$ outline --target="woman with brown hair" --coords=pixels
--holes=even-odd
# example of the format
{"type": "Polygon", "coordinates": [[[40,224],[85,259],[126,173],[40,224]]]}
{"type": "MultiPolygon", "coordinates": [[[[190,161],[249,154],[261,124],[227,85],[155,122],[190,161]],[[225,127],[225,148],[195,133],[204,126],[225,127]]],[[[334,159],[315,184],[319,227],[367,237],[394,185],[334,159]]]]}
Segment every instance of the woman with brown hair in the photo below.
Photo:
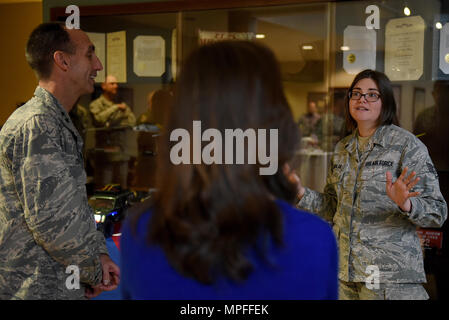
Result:
{"type": "MultiPolygon", "coordinates": [[[[283,91],[279,68],[272,52],[266,47],[247,41],[226,41],[203,46],[193,52],[184,65],[176,88],[174,105],[164,126],[157,170],[157,194],[134,212],[124,227],[121,244],[122,256],[122,285],[124,297],[130,299],[337,299],[337,255],[335,239],[329,225],[318,217],[292,207],[297,192],[296,185],[286,177],[287,163],[292,159],[299,140],[297,129],[283,91]],[[209,164],[202,162],[173,164],[170,157],[174,142],[170,139],[171,133],[178,129],[186,130],[194,140],[193,121],[200,121],[202,130],[215,129],[223,134],[230,129],[278,130],[278,141],[270,140],[270,144],[275,143],[280,170],[271,175],[261,175],[262,162],[237,164],[221,161],[209,164]]],[[[227,144],[221,158],[226,159],[225,153],[230,151],[227,144]]],[[[247,157],[253,156],[247,147],[247,157]]]]}

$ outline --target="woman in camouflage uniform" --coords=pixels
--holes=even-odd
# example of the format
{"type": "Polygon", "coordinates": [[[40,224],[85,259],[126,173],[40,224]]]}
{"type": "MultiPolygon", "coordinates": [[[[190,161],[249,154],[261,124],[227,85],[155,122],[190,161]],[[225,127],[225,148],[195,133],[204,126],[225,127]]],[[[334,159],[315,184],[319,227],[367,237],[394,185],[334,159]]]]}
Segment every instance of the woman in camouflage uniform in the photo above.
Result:
{"type": "Polygon", "coordinates": [[[428,295],[422,285],[426,280],[423,263],[423,257],[419,239],[416,231],[416,227],[441,227],[447,216],[447,205],[440,191],[437,175],[425,145],[411,133],[397,126],[396,106],[390,81],[383,73],[371,70],[365,70],[358,74],[351,84],[345,103],[347,125],[353,132],[337,144],[330,165],[326,185],[323,193],[311,190],[302,186],[298,176],[291,175],[298,183],[298,207],[314,212],[331,222],[339,245],[339,274],[340,284],[339,293],[340,299],[428,299],[428,295]]]}

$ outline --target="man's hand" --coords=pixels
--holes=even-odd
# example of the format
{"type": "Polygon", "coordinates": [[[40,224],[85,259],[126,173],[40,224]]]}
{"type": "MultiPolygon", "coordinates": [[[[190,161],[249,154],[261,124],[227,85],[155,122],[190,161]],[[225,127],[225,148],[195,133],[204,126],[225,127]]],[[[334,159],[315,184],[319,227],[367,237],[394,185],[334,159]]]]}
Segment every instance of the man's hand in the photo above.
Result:
{"type": "Polygon", "coordinates": [[[118,107],[120,111],[125,111],[127,109],[127,105],[125,103],[124,103],[117,104],[118,107]]]}
{"type": "Polygon", "coordinates": [[[101,254],[100,257],[101,265],[102,263],[103,276],[101,285],[103,286],[103,291],[108,291],[115,290],[118,286],[120,282],[120,270],[118,266],[111,260],[109,256],[105,254],[101,254]]]}
{"type": "Polygon", "coordinates": [[[117,289],[120,282],[120,270],[116,264],[111,260],[109,256],[105,254],[100,254],[100,260],[102,267],[102,274],[103,274],[101,283],[95,286],[90,286],[86,287],[85,292],[85,296],[90,299],[98,296],[101,292],[106,291],[111,291],[117,289]]]}
{"type": "Polygon", "coordinates": [[[387,194],[402,210],[406,212],[410,212],[412,208],[410,198],[417,196],[421,193],[419,192],[409,192],[418,182],[420,180],[419,176],[414,179],[416,172],[412,172],[406,179],[405,177],[408,169],[406,166],[396,181],[392,184],[392,176],[391,172],[387,171],[386,176],[387,181],[386,184],[386,190],[387,194]]]}
{"type": "Polygon", "coordinates": [[[86,286],[85,291],[85,297],[88,297],[86,298],[91,299],[97,296],[102,292],[105,291],[100,288],[101,284],[100,285],[94,286],[86,286]]]}

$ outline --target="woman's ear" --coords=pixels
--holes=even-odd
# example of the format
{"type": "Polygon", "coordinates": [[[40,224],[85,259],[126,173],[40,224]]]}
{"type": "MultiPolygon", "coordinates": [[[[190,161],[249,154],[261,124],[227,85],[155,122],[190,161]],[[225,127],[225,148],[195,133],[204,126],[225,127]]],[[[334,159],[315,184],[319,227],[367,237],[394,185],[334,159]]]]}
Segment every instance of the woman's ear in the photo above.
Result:
{"type": "Polygon", "coordinates": [[[68,58],[66,54],[62,51],[58,51],[60,50],[54,52],[53,57],[56,67],[57,67],[63,71],[65,72],[68,70],[69,64],[68,58]]]}

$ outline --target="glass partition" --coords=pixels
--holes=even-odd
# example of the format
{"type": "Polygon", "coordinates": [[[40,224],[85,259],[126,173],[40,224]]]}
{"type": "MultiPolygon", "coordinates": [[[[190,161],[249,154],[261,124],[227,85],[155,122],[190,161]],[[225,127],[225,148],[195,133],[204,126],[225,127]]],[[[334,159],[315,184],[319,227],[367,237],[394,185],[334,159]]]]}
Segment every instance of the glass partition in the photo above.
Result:
{"type": "MultiPolygon", "coordinates": [[[[284,90],[302,138],[293,165],[301,177],[303,185],[322,192],[326,181],[327,170],[336,142],[349,133],[345,126],[345,96],[355,74],[365,69],[373,69],[386,73],[392,82],[400,126],[418,136],[427,147],[437,171],[443,196],[449,198],[449,0],[318,1],[283,1],[281,5],[256,1],[245,1],[245,7],[228,7],[216,0],[202,9],[199,4],[190,9],[186,3],[176,9],[176,2],[170,2],[169,10],[149,13],[127,10],[120,14],[120,7],[115,5],[113,14],[105,14],[109,6],[104,6],[101,14],[84,16],[82,7],[81,27],[93,39],[106,70],[99,77],[94,95],[82,97],[72,112],[73,119],[85,141],[85,159],[91,193],[109,183],[116,183],[131,190],[147,192],[154,188],[158,142],[167,110],[171,107],[174,88],[179,67],[192,50],[205,43],[227,39],[243,39],[262,43],[272,49],[280,64],[284,90]],[[106,92],[101,84],[109,73],[116,76],[119,91],[104,104],[127,105],[102,118],[94,104],[106,92]]],[[[443,238],[441,230],[420,230],[424,246],[440,256],[442,247],[447,248],[447,235],[443,238]]],[[[444,274],[436,264],[430,272],[444,274]]],[[[427,287],[431,297],[437,294],[427,287]]],[[[446,294],[447,289],[438,291],[440,295],[446,294]]],[[[443,285],[443,280],[438,280],[438,286],[443,285]]],[[[426,259],[426,268],[432,264],[426,259]]]]}
{"type": "MultiPolygon", "coordinates": [[[[446,146],[448,142],[445,123],[448,119],[445,105],[449,70],[448,3],[440,0],[419,1],[356,1],[318,2],[264,6],[250,5],[244,8],[193,10],[175,10],[171,8],[171,12],[81,16],[82,28],[101,40],[107,74],[118,68],[127,68],[118,81],[117,103],[124,102],[130,107],[136,121],[106,126],[93,119],[85,123],[86,163],[89,173],[98,188],[107,180],[101,180],[98,170],[104,166],[105,154],[124,153],[123,148],[115,149],[111,137],[124,135],[129,155],[126,186],[144,190],[154,186],[155,160],[157,156],[157,138],[181,63],[193,49],[204,43],[226,39],[247,39],[265,44],[274,51],[281,67],[285,92],[302,137],[301,145],[297,152],[300,165],[296,168],[307,185],[320,191],[324,186],[328,162],[336,142],[346,134],[344,115],[344,99],[354,75],[363,69],[370,68],[385,72],[393,82],[399,120],[402,127],[417,134],[428,147],[440,176],[443,191],[447,194],[449,163],[446,146]],[[107,42],[124,30],[122,52],[107,42]],[[165,98],[153,99],[156,91],[162,91],[165,98]],[[113,59],[124,60],[113,66],[113,59]]],[[[101,96],[102,90],[99,80],[95,94],[80,99],[79,104],[89,114],[91,102],[101,96]]],[[[116,171],[112,176],[119,176],[116,171]]]]}

